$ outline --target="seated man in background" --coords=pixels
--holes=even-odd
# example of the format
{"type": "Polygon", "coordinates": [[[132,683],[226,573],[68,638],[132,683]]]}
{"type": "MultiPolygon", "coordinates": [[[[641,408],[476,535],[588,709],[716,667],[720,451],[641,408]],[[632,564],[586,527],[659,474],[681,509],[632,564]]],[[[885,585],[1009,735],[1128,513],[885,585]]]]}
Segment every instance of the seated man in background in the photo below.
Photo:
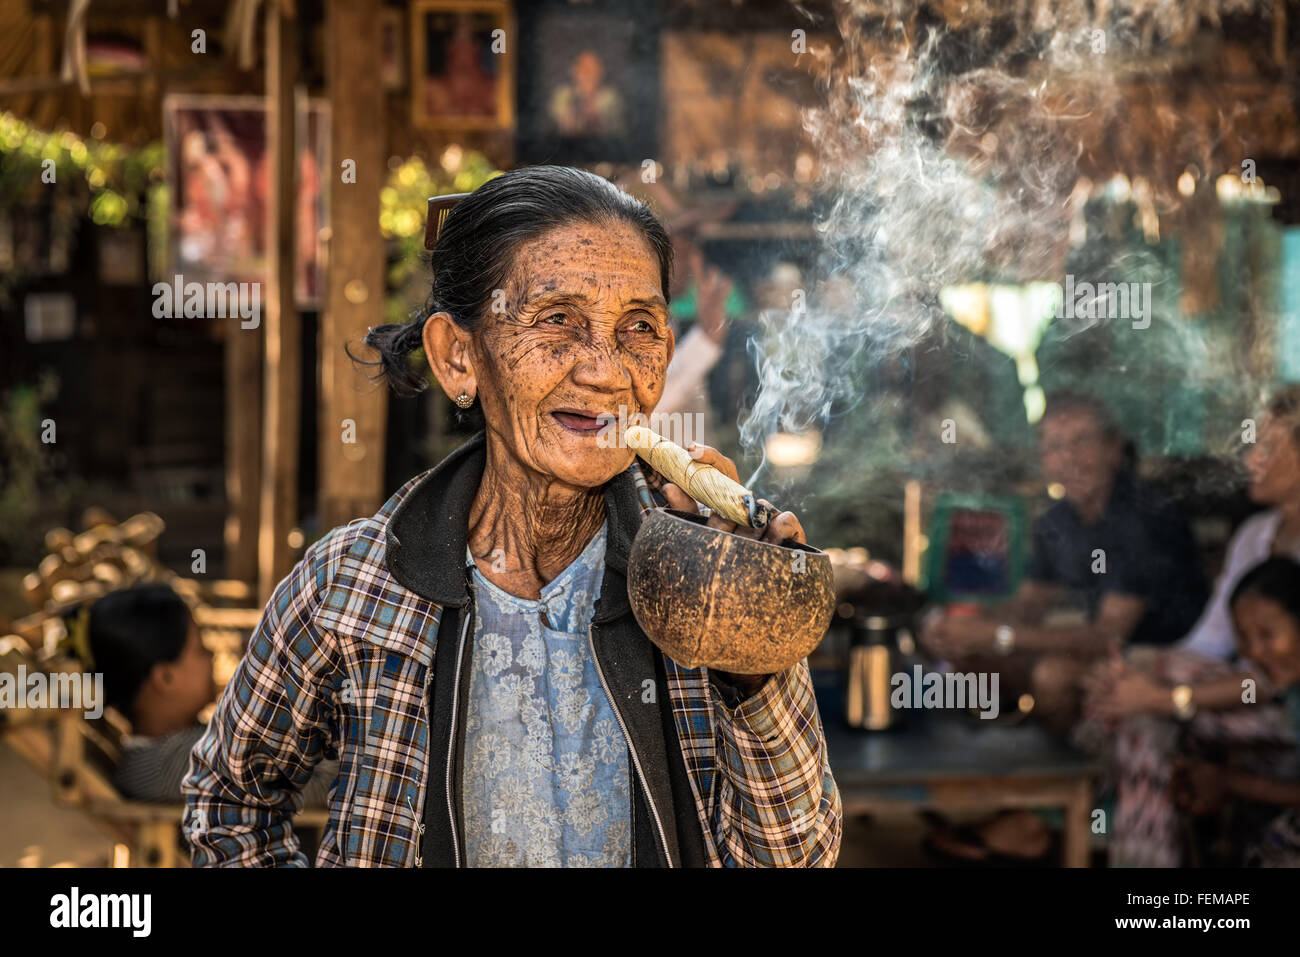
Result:
{"type": "MultiPolygon", "coordinates": [[[[206,728],[197,717],[215,698],[211,652],[205,648],[189,608],[176,592],[164,583],[131,587],[107,594],[92,605],[88,620],[89,667],[103,673],[106,702],[130,721],[133,733],[125,741],[123,757],[113,775],[112,783],[127,799],[163,803],[181,803],[181,782],[187,770],[190,753],[206,728]]],[[[323,806],[337,770],[334,762],[324,762],[304,793],[306,805],[323,806]]]]}
{"type": "MultiPolygon", "coordinates": [[[[932,656],[949,662],[953,672],[999,672],[1004,700],[1026,689],[1034,695],[1034,713],[1062,734],[1074,726],[1080,716],[1081,680],[1090,665],[1128,645],[1168,645],[1183,636],[1199,615],[1208,593],[1186,519],[1137,480],[1128,444],[1105,406],[1089,396],[1062,393],[1050,396],[1038,430],[1043,477],[1064,493],[1036,522],[1027,577],[1009,602],[972,616],[943,615],[932,619],[922,631],[922,644],[932,656]],[[1074,605],[1071,619],[1061,619],[1059,611],[1074,605]]],[[[991,850],[1017,857],[1037,857],[1046,852],[1050,837],[1037,817],[1023,812],[1000,816],[978,829],[985,846],[975,856],[991,850]]]]}
{"type": "Polygon", "coordinates": [[[1035,522],[1031,557],[1025,580],[1010,601],[974,616],[945,615],[930,622],[921,639],[931,655],[951,662],[955,671],[999,671],[1010,685],[1027,684],[1035,699],[1035,712],[1062,730],[1071,726],[1079,711],[1079,679],[1089,664],[1127,644],[1166,645],[1182,637],[1199,615],[1208,593],[1186,519],[1138,480],[1123,436],[1104,406],[1087,395],[1060,394],[1050,397],[1038,429],[1042,469],[1047,482],[1063,489],[1063,495],[1035,522]],[[1051,622],[1049,613],[1070,606],[1083,612],[1081,620],[1051,622]]]}

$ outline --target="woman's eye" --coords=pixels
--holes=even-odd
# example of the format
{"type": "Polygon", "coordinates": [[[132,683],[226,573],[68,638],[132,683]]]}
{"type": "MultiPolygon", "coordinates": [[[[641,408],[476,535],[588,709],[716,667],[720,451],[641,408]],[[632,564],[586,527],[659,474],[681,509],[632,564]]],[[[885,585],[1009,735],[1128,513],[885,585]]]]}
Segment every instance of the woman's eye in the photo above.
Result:
{"type": "Polygon", "coordinates": [[[566,321],[567,317],[564,313],[554,313],[543,318],[542,322],[550,324],[562,324],[566,321]]]}
{"type": "Polygon", "coordinates": [[[654,332],[654,327],[648,320],[642,319],[636,321],[631,327],[634,331],[641,332],[654,332]]]}

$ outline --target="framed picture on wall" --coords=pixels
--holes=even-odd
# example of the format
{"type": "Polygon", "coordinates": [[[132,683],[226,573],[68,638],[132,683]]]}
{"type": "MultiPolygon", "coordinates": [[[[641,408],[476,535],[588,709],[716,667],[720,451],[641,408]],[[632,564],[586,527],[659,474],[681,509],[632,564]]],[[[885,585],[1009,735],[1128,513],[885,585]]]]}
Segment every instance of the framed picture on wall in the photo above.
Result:
{"type": "MultiPolygon", "coordinates": [[[[265,279],[268,262],[267,242],[270,219],[270,177],[266,101],[260,96],[216,96],[197,94],[171,94],[163,100],[164,132],[171,203],[169,229],[170,269],[167,275],[179,274],[199,282],[256,281],[265,279]]],[[[295,105],[296,170],[297,192],[295,207],[295,299],[301,308],[316,308],[323,291],[323,227],[328,223],[322,172],[328,168],[329,103],[300,96],[295,105]]]]}
{"type": "Polygon", "coordinates": [[[411,94],[413,126],[429,129],[503,129],[514,123],[514,74],[515,40],[510,9],[506,0],[416,0],[411,7],[411,94]]]}
{"type": "Polygon", "coordinates": [[[517,134],[517,158],[524,163],[548,162],[581,165],[603,162],[637,164],[658,155],[660,5],[656,0],[617,0],[577,5],[557,0],[540,0],[520,8],[519,123],[517,134]]]}

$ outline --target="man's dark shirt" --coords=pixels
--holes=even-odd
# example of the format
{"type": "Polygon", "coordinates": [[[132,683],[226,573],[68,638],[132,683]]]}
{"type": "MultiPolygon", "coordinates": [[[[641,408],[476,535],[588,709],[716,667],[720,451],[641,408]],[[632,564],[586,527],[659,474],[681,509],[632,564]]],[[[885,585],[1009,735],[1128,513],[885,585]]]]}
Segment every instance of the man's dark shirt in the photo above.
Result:
{"type": "Polygon", "coordinates": [[[1081,598],[1090,621],[1096,620],[1104,595],[1114,593],[1143,599],[1146,611],[1128,640],[1132,643],[1163,645],[1178,640],[1192,628],[1209,596],[1193,538],[1182,514],[1124,471],[1116,479],[1106,510],[1093,525],[1085,525],[1069,500],[1056,501],[1034,525],[1032,554],[1026,576],[1033,581],[1065,586],[1081,598]]]}

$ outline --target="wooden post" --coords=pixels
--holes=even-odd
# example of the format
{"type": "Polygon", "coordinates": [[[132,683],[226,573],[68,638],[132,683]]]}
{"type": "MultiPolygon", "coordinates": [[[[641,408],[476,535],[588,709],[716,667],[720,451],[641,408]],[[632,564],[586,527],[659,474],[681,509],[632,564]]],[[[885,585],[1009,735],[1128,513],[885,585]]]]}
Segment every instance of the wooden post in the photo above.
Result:
{"type": "Polygon", "coordinates": [[[298,64],[297,27],[284,0],[266,5],[266,93],[271,205],[268,244],[267,284],[264,307],[264,396],[262,439],[261,511],[258,544],[259,599],[265,604],[280,579],[291,569],[290,532],[297,522],[297,468],[301,374],[301,328],[294,298],[296,182],[295,111],[294,85],[298,64]]]}
{"type": "Polygon", "coordinates": [[[331,119],[331,168],[323,173],[329,189],[330,230],[328,282],[319,329],[321,380],[319,431],[319,510],[323,530],[376,511],[384,499],[386,391],[370,383],[345,352],[345,345],[364,353],[359,341],[371,326],[383,324],[385,291],[384,248],[379,229],[379,195],[385,180],[384,93],[378,68],[381,0],[328,0],[326,15],[326,70],[331,119]]]}
{"type": "Polygon", "coordinates": [[[904,581],[912,585],[918,585],[922,576],[922,560],[924,552],[921,505],[922,486],[919,480],[907,480],[904,485],[904,518],[903,565],[902,572],[904,581]]]}
{"type": "Polygon", "coordinates": [[[230,323],[225,330],[226,475],[227,516],[224,533],[226,577],[251,584],[258,582],[258,537],[260,504],[262,385],[262,329],[243,329],[236,323],[230,323]]]}

